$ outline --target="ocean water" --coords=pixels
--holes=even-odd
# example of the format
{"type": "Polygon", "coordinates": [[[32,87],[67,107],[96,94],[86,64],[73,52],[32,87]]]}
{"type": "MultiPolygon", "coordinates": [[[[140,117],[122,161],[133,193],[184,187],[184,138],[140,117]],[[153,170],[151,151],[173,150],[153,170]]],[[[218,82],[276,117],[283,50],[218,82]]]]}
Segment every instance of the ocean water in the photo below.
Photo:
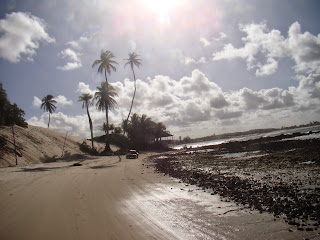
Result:
{"type": "MultiPolygon", "coordinates": [[[[311,131],[320,131],[320,125],[316,125],[318,126],[304,127],[300,128],[288,129],[278,130],[266,133],[261,133],[244,135],[230,138],[218,139],[207,141],[191,143],[171,146],[173,149],[177,149],[177,150],[181,149],[185,147],[192,148],[200,147],[213,145],[217,145],[223,143],[235,141],[243,141],[255,139],[263,137],[270,137],[277,136],[282,134],[287,135],[285,134],[290,134],[298,132],[303,133],[307,133],[311,131]]],[[[307,139],[320,138],[320,133],[315,133],[309,135],[291,138],[294,139],[307,139]]]]}

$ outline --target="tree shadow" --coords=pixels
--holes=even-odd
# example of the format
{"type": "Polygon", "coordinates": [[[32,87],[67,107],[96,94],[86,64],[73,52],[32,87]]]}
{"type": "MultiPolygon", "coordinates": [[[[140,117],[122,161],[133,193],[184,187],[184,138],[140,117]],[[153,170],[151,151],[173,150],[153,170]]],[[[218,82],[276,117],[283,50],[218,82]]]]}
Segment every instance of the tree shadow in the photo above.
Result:
{"type": "Polygon", "coordinates": [[[42,172],[49,171],[57,169],[63,169],[61,168],[71,167],[69,166],[63,166],[59,167],[44,167],[28,168],[23,168],[17,172],[42,172]]]}
{"type": "Polygon", "coordinates": [[[103,164],[101,165],[91,166],[88,168],[93,169],[100,169],[111,168],[116,166],[116,164],[109,165],[105,165],[103,164]]]}
{"type": "Polygon", "coordinates": [[[43,163],[63,162],[70,162],[78,160],[82,160],[81,162],[85,160],[93,159],[97,158],[95,156],[91,156],[83,154],[70,154],[66,153],[65,155],[60,157],[54,156],[50,157],[46,155],[45,156],[40,158],[40,161],[43,163]]]}

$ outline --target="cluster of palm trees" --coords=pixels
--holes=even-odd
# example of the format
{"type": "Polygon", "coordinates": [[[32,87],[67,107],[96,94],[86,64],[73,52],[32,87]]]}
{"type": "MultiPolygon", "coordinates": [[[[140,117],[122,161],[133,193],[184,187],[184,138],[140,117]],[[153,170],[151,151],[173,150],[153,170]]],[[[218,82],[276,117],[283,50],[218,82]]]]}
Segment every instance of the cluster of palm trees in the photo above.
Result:
{"type": "Polygon", "coordinates": [[[140,149],[144,149],[147,145],[152,143],[157,145],[163,136],[164,137],[171,136],[167,130],[165,125],[161,122],[155,122],[151,120],[151,118],[144,114],[140,116],[134,112],[130,120],[123,120],[122,125],[123,130],[127,133],[133,147],[140,149]]]}
{"type": "MultiPolygon", "coordinates": [[[[106,118],[105,128],[106,136],[106,141],[105,152],[111,152],[108,135],[109,133],[109,111],[115,108],[117,103],[115,99],[117,94],[114,88],[108,81],[108,74],[110,77],[111,71],[116,71],[116,66],[119,63],[114,60],[115,56],[111,51],[105,51],[101,50],[100,59],[95,60],[91,68],[98,66],[98,73],[99,73],[105,76],[105,82],[102,82],[100,87],[97,87],[97,90],[94,96],[89,93],[84,93],[80,96],[78,100],[83,102],[82,108],[86,108],[87,113],[89,121],[92,143],[92,149],[94,149],[93,136],[93,126],[89,111],[89,107],[93,105],[95,99],[96,103],[96,107],[101,111],[105,110],[106,118]]],[[[136,78],[134,70],[134,66],[139,67],[141,66],[141,59],[139,59],[139,55],[134,52],[129,53],[129,59],[123,59],[127,61],[124,66],[130,65],[133,74],[134,80],[134,91],[128,115],[125,121],[128,122],[132,109],[136,92],[136,78]]],[[[50,114],[56,109],[55,105],[56,101],[55,101],[53,96],[49,94],[42,99],[42,103],[41,108],[50,113],[49,114],[48,129],[50,124],[50,114]]]]}

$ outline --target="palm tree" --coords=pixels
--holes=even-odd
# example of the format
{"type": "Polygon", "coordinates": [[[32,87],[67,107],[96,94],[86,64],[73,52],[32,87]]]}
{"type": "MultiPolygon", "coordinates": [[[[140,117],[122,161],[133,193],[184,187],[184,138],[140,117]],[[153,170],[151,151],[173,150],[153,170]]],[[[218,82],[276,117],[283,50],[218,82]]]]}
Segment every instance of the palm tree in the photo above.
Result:
{"type": "Polygon", "coordinates": [[[159,139],[161,142],[161,138],[164,132],[165,133],[167,132],[166,127],[162,122],[157,122],[159,123],[155,123],[153,131],[154,134],[156,139],[156,142],[159,142],[159,139]]]}
{"type": "Polygon", "coordinates": [[[126,65],[130,65],[131,69],[133,73],[134,79],[134,92],[130,108],[129,113],[127,118],[127,122],[130,116],[133,105],[134,100],[136,92],[136,79],[134,70],[134,66],[137,66],[139,68],[142,64],[141,62],[142,60],[138,58],[140,56],[134,52],[130,53],[129,53],[129,58],[124,60],[128,60],[127,61],[125,65],[126,68],[126,65]]]}
{"type": "MultiPolygon", "coordinates": [[[[101,88],[99,89],[105,88],[104,92],[108,93],[110,92],[108,88],[111,86],[108,82],[107,73],[110,75],[111,74],[111,70],[116,71],[116,67],[113,65],[118,64],[117,62],[112,59],[115,58],[114,54],[110,51],[106,50],[106,51],[101,50],[100,59],[94,61],[92,68],[98,65],[98,73],[102,74],[104,73],[106,81],[104,88],[101,83],[101,88]]],[[[107,127],[106,125],[107,132],[109,127],[108,120],[108,116],[109,104],[111,104],[110,106],[112,106],[112,101],[109,103],[107,102],[102,103],[101,100],[102,98],[106,101],[110,98],[106,97],[105,97],[101,95],[100,97],[96,97],[100,95],[96,93],[95,98],[99,98],[101,102],[98,104],[97,102],[97,105],[100,110],[105,109],[106,111],[106,121],[107,127]]],[[[108,141],[108,132],[106,135],[106,146],[105,150],[111,151],[108,141]]],[[[112,91],[116,94],[114,90],[114,88],[112,91]]],[[[117,103],[114,100],[115,104],[117,103]]]]}
{"type": "Polygon", "coordinates": [[[93,95],[89,93],[83,93],[80,97],[79,95],[78,101],[83,101],[82,108],[86,108],[88,117],[90,130],[91,134],[92,148],[92,150],[94,150],[94,146],[93,133],[93,126],[89,111],[89,106],[92,106],[93,104],[93,100],[92,102],[93,95]]]}
{"type": "Polygon", "coordinates": [[[113,65],[118,64],[116,61],[112,60],[115,56],[112,52],[107,50],[105,51],[102,50],[100,55],[100,59],[94,61],[92,68],[96,66],[96,65],[100,65],[98,67],[98,73],[102,74],[104,73],[106,81],[108,84],[107,73],[110,75],[111,74],[111,70],[116,71],[116,67],[113,65]]]}
{"type": "MultiPolygon", "coordinates": [[[[102,123],[104,124],[99,128],[106,133],[107,131],[107,127],[106,123],[102,123]]],[[[109,131],[113,131],[115,128],[114,124],[110,124],[108,129],[109,131]]]]}
{"type": "Polygon", "coordinates": [[[54,112],[56,108],[57,107],[53,104],[57,103],[54,99],[53,100],[54,96],[50,94],[49,94],[42,99],[41,110],[43,107],[44,111],[45,111],[49,112],[49,116],[48,127],[49,129],[50,121],[50,114],[54,112]]]}
{"type": "Polygon", "coordinates": [[[109,121],[108,116],[109,110],[110,110],[114,109],[117,103],[114,97],[118,96],[113,87],[113,86],[105,82],[101,82],[101,87],[97,87],[98,91],[95,94],[95,99],[97,100],[96,105],[97,109],[101,111],[105,110],[106,112],[106,144],[105,151],[111,151],[109,144],[108,138],[109,126],[109,121]]]}

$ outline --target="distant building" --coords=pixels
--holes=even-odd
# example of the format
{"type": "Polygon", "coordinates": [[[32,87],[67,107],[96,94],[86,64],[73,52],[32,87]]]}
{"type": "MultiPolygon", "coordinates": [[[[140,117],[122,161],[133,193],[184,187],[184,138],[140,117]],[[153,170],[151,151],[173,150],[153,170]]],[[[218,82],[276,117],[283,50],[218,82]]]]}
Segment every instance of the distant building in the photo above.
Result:
{"type": "Polygon", "coordinates": [[[161,145],[164,147],[168,147],[170,139],[171,140],[173,140],[173,135],[167,132],[162,132],[160,137],[156,138],[157,137],[153,134],[147,134],[145,138],[146,142],[150,145],[154,144],[158,142],[161,142],[161,145]]]}

